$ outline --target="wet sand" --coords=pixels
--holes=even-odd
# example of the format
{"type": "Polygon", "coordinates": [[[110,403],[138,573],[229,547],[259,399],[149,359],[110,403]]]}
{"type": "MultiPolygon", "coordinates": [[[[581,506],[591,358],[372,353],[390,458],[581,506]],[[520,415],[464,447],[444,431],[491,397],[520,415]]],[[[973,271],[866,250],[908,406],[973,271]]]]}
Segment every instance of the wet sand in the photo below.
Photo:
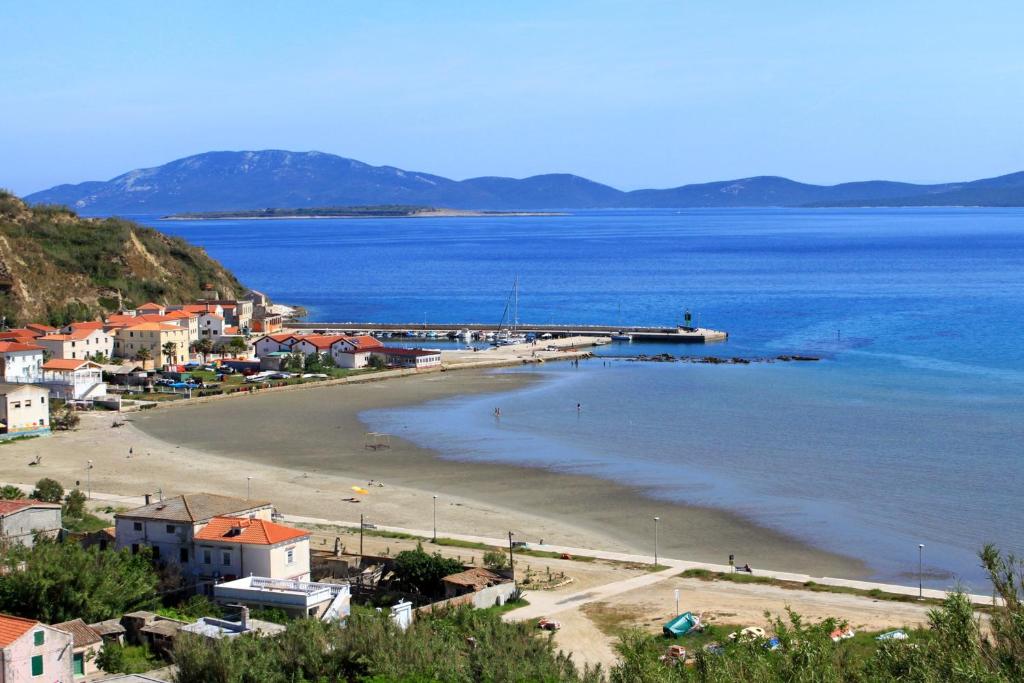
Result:
{"type": "MultiPolygon", "coordinates": [[[[360,512],[379,524],[425,529],[431,527],[433,494],[438,495],[438,531],[502,537],[510,528],[521,540],[646,553],[653,553],[653,516],[660,516],[659,551],[665,557],[723,563],[734,552],[738,562],[766,569],[797,571],[820,576],[859,578],[870,574],[861,561],[823,551],[724,511],[683,506],[650,499],[629,487],[596,478],[500,464],[448,461],[431,451],[392,436],[390,448],[375,450],[365,448],[367,427],[358,419],[361,411],[402,406],[459,395],[511,391],[539,378],[525,373],[503,374],[466,370],[371,383],[256,396],[132,415],[131,422],[143,432],[178,448],[189,449],[191,459],[207,457],[221,469],[233,463],[243,487],[247,471],[259,478],[259,496],[271,498],[283,512],[335,519],[357,519],[360,512]],[[344,502],[352,485],[365,485],[370,478],[387,483],[384,488],[374,488],[356,504],[344,502]],[[263,477],[273,478],[269,488],[263,477]]],[[[188,490],[223,490],[221,483],[191,476],[180,482],[188,490]]],[[[192,461],[189,469],[203,471],[202,463],[192,461]]],[[[181,458],[180,450],[167,455],[181,458]]]]}

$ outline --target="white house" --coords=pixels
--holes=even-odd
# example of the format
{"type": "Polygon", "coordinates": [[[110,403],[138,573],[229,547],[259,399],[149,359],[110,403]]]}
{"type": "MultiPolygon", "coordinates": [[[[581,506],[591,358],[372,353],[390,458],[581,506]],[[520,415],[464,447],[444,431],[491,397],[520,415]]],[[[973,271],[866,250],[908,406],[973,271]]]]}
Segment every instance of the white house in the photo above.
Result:
{"type": "Polygon", "coordinates": [[[195,536],[195,566],[202,578],[232,580],[241,576],[253,575],[277,579],[308,581],[310,574],[309,532],[257,518],[217,517],[210,520],[195,536]]]}
{"type": "Polygon", "coordinates": [[[74,679],[73,668],[73,640],[70,634],[34,620],[0,614],[0,683],[23,683],[34,681],[49,683],[72,683],[74,679]]]}
{"type": "Polygon", "coordinates": [[[261,358],[271,353],[280,352],[292,352],[292,347],[301,337],[291,334],[285,334],[272,334],[261,337],[254,342],[255,355],[261,358]]]}
{"type": "Polygon", "coordinates": [[[92,361],[67,359],[54,359],[46,362],[42,365],[43,375],[39,384],[48,388],[51,396],[65,400],[89,400],[106,396],[106,385],[102,378],[102,370],[100,365],[92,361]]]}
{"type": "Polygon", "coordinates": [[[0,346],[0,381],[9,383],[26,382],[35,382],[41,378],[44,353],[44,348],[36,344],[11,341],[1,341],[0,346]]]}
{"type": "Polygon", "coordinates": [[[193,551],[195,535],[204,528],[209,521],[216,517],[238,517],[271,520],[273,509],[269,502],[248,500],[208,493],[198,493],[178,496],[160,501],[148,503],[144,506],[115,515],[117,549],[129,548],[135,553],[145,546],[151,549],[155,557],[180,566],[186,575],[195,575],[194,555],[193,551]]]}
{"type": "Polygon", "coordinates": [[[47,334],[36,339],[34,343],[48,351],[52,359],[90,359],[99,354],[108,358],[113,354],[114,341],[112,335],[104,329],[101,324],[98,328],[87,323],[85,327],[72,325],[67,333],[47,334]]]}
{"type": "Polygon", "coordinates": [[[391,367],[421,369],[427,369],[441,366],[441,352],[437,350],[416,349],[393,347],[383,347],[371,350],[371,355],[381,357],[387,366],[391,367]]]}
{"type": "Polygon", "coordinates": [[[279,609],[294,618],[306,617],[317,618],[327,621],[344,620],[350,613],[351,592],[349,584],[322,583],[279,579],[257,576],[245,576],[236,580],[219,583],[214,586],[214,598],[217,602],[228,605],[241,604],[251,608],[270,608],[279,609]]]}
{"type": "Polygon", "coordinates": [[[17,544],[32,547],[38,534],[55,539],[62,529],[62,506],[58,503],[48,503],[31,499],[20,499],[18,500],[0,500],[0,539],[6,544],[17,544]]]}
{"type": "Polygon", "coordinates": [[[198,331],[200,337],[218,337],[224,335],[226,324],[223,316],[213,312],[203,312],[198,315],[198,331]]]}
{"type": "Polygon", "coordinates": [[[48,388],[35,384],[20,384],[0,383],[0,440],[24,436],[44,435],[50,432],[48,388]]]}

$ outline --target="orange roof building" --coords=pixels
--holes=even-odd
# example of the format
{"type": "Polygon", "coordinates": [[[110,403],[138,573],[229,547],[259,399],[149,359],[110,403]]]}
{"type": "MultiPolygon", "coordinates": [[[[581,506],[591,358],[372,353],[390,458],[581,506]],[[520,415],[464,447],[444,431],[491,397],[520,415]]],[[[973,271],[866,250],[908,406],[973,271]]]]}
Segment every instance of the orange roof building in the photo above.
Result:
{"type": "Polygon", "coordinates": [[[195,566],[203,577],[217,577],[229,580],[242,576],[255,575],[274,579],[309,580],[310,572],[309,542],[310,532],[286,526],[258,518],[214,517],[194,536],[195,556],[195,566]]]}

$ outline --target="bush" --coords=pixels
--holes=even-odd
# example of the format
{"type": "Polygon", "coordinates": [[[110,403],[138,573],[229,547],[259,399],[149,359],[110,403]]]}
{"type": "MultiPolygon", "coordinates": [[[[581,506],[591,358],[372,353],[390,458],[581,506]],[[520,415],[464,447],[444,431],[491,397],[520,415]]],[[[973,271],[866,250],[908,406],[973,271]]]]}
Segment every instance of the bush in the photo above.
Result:
{"type": "Polygon", "coordinates": [[[485,567],[494,571],[503,571],[509,567],[508,557],[503,551],[497,550],[491,550],[483,554],[483,562],[485,567]]]}
{"type": "Polygon", "coordinates": [[[50,478],[44,478],[37,481],[36,486],[30,496],[31,498],[45,502],[52,503],[61,503],[64,496],[64,490],[61,484],[55,480],[50,478]]]}
{"type": "Polygon", "coordinates": [[[51,413],[50,420],[50,424],[52,429],[63,431],[71,430],[75,428],[80,424],[81,418],[69,405],[64,407],[51,413]]]}
{"type": "Polygon", "coordinates": [[[129,674],[144,673],[160,666],[161,662],[144,646],[119,645],[115,643],[106,643],[96,657],[96,665],[106,673],[116,673],[129,674]]]}
{"type": "Polygon", "coordinates": [[[63,507],[63,515],[75,519],[82,519],[85,514],[86,495],[76,488],[67,494],[63,507]]]}

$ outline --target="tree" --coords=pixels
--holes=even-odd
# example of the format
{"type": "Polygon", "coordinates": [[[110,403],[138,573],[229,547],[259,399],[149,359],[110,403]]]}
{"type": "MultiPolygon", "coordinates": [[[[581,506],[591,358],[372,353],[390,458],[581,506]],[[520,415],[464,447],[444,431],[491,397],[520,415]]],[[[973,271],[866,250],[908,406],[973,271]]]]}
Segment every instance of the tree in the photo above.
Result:
{"type": "Polygon", "coordinates": [[[0,576],[0,612],[38,619],[45,623],[61,622],[80,617],[90,623],[116,617],[130,611],[152,607],[157,603],[157,576],[151,564],[148,550],[134,555],[127,551],[100,550],[96,546],[86,549],[76,543],[55,541],[40,537],[32,548],[14,547],[2,560],[4,572],[0,576]]]}
{"type": "Polygon", "coordinates": [[[25,498],[25,494],[19,487],[11,485],[5,485],[0,488],[0,499],[5,500],[17,500],[25,498]]]}
{"type": "Polygon", "coordinates": [[[385,369],[387,365],[385,360],[381,355],[371,354],[367,364],[373,369],[380,370],[385,369]]]}
{"type": "Polygon", "coordinates": [[[203,363],[206,363],[208,354],[212,352],[213,348],[213,343],[207,336],[193,342],[191,346],[193,351],[201,354],[203,363]]]}
{"type": "Polygon", "coordinates": [[[403,551],[396,556],[393,569],[397,586],[403,590],[432,596],[441,594],[443,590],[442,579],[446,576],[463,571],[464,567],[459,561],[449,558],[445,558],[438,552],[430,555],[424,551],[420,543],[415,550],[403,551]]]}
{"type": "Polygon", "coordinates": [[[52,503],[60,503],[64,495],[64,490],[61,484],[55,480],[50,478],[43,478],[37,481],[35,489],[30,496],[31,498],[45,502],[52,503]]]}
{"type": "Polygon", "coordinates": [[[163,355],[165,356],[166,362],[171,363],[176,362],[177,352],[177,344],[173,342],[169,341],[163,344],[161,348],[163,355]]]}
{"type": "Polygon", "coordinates": [[[135,354],[135,360],[142,361],[146,361],[151,359],[152,357],[151,353],[148,348],[144,347],[140,347],[135,354]]]}
{"type": "Polygon", "coordinates": [[[244,352],[248,349],[248,345],[245,339],[235,336],[237,337],[232,337],[228,344],[228,349],[236,354],[244,352]]]}
{"type": "Polygon", "coordinates": [[[63,508],[63,515],[70,518],[77,519],[82,519],[85,513],[86,495],[76,487],[65,496],[63,508]]]}

